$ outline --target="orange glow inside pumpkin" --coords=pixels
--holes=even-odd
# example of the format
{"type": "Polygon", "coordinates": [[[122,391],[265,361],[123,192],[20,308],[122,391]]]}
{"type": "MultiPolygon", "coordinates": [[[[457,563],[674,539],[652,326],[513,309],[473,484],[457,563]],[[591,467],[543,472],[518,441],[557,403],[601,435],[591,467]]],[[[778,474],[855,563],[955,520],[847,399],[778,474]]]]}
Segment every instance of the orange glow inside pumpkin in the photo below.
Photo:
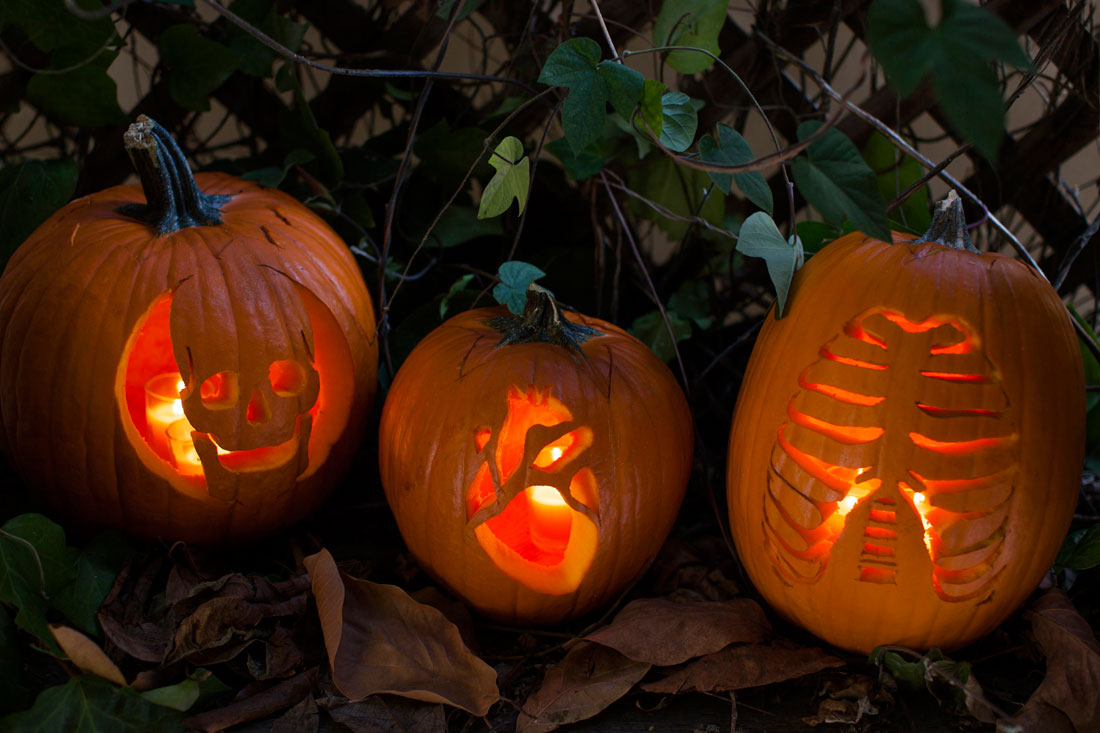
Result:
{"type": "MultiPolygon", "coordinates": [[[[170,334],[171,291],[158,297],[139,321],[124,351],[118,379],[120,404],[132,442],[142,442],[149,452],[138,451],[142,461],[188,493],[205,486],[205,476],[194,445],[191,425],[186,421],[180,397],[188,387],[179,376],[170,334]],[[168,397],[162,396],[164,416],[155,417],[146,388],[161,378],[172,382],[168,397]]],[[[334,318],[316,297],[300,285],[297,289],[313,326],[313,366],[319,374],[318,397],[308,412],[313,421],[307,449],[309,464],[299,479],[312,473],[322,463],[347,422],[354,385],[349,346],[334,318]]],[[[213,435],[207,435],[216,448],[217,459],[223,468],[235,473],[262,471],[288,463],[298,451],[297,435],[281,444],[237,451],[224,450],[213,435]]],[[[237,374],[219,371],[198,386],[204,407],[213,410],[233,408],[240,396],[237,374]]],[[[270,365],[268,376],[276,396],[300,393],[306,376],[302,365],[281,359],[270,365]]],[[[253,394],[247,407],[246,420],[262,420],[263,401],[253,394]]]]}
{"type": "MultiPolygon", "coordinates": [[[[538,592],[557,594],[572,592],[579,585],[596,552],[598,532],[592,518],[581,509],[588,508],[595,517],[599,507],[597,482],[591,468],[581,467],[569,477],[567,493],[550,484],[552,476],[564,473],[593,443],[593,431],[588,426],[579,426],[540,446],[529,444],[529,432],[537,426],[552,427],[572,421],[570,409],[550,394],[550,389],[511,387],[507,394],[507,411],[493,444],[493,427],[478,427],[473,434],[475,450],[481,455],[487,446],[493,448],[479,467],[466,493],[467,518],[474,522],[477,514],[507,501],[503,508],[474,527],[475,536],[483,549],[503,572],[538,592]],[[532,483],[510,491],[505,489],[527,462],[528,481],[543,473],[545,483],[532,483]],[[494,483],[494,472],[488,461],[494,460],[499,489],[494,483]]],[[[552,482],[564,484],[564,478],[552,482]]]]}

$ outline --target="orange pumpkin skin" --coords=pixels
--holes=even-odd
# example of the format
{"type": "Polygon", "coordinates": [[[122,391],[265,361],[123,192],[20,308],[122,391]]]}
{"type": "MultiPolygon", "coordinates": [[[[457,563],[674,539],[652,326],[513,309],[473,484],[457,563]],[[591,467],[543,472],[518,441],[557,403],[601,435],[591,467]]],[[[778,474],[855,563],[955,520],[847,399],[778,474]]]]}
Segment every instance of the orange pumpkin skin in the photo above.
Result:
{"type": "MultiPolygon", "coordinates": [[[[561,315],[571,323],[594,329],[578,350],[540,341],[502,345],[501,322],[518,321],[503,308],[484,308],[456,315],[426,336],[401,366],[387,397],[381,418],[379,462],[385,494],[408,548],[421,567],[483,615],[506,623],[548,624],[579,615],[613,599],[650,564],[670,530],[684,495],[692,458],[692,422],[684,395],[666,366],[641,342],[610,323],[573,313],[561,315]],[[535,531],[525,490],[536,485],[556,487],[568,503],[572,522],[565,547],[540,556],[532,547],[535,531]],[[543,415],[544,405],[553,405],[557,416],[543,415]]],[[[528,292],[528,314],[535,298],[528,292]]]]}
{"type": "Polygon", "coordinates": [[[937,243],[905,244],[909,237],[895,233],[892,245],[856,232],[829,244],[795,274],[788,313],[781,321],[769,315],[751,356],[733,419],[728,458],[729,518],[738,553],[752,581],[776,611],[834,645],[864,653],[879,645],[957,648],[991,631],[1028,597],[1051,565],[1068,529],[1079,489],[1085,419],[1083,370],[1076,338],[1061,301],[1049,284],[1023,262],[1004,256],[956,250],[937,243]]]}
{"type": "Polygon", "coordinates": [[[9,461],[59,520],[84,529],[119,528],[137,536],[211,544],[249,539],[296,522],[317,506],[346,468],[359,441],[376,382],[377,357],[372,306],[360,272],[345,244],[323,221],[290,196],[225,174],[199,174],[195,180],[204,194],[226,196],[219,224],[190,226],[159,235],[154,226],[119,212],[119,207],[146,202],[141,185],[120,185],[71,202],[42,224],[14,254],[0,280],[0,441],[9,461]],[[149,443],[144,412],[143,382],[161,371],[178,371],[186,384],[181,406],[192,426],[206,437],[195,442],[208,478],[181,476],[149,443]],[[198,386],[220,372],[240,394],[208,409],[198,386]],[[291,386],[275,382],[280,364],[296,375],[291,386]]]}

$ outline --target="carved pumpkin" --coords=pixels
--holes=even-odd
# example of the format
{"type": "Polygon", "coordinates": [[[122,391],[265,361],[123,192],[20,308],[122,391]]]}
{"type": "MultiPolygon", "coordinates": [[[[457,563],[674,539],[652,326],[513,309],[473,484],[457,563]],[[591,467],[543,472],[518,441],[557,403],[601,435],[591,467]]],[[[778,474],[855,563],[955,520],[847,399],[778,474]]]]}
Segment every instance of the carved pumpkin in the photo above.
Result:
{"type": "Polygon", "coordinates": [[[377,363],[372,305],[360,273],[345,244],[323,221],[286,194],[223,174],[192,175],[179,148],[159,125],[143,116],[126,134],[126,146],[141,176],[141,185],[117,186],[69,203],[36,230],[13,256],[0,282],[0,435],[7,458],[58,517],[76,525],[120,528],[141,536],[211,543],[254,537],[299,520],[319,503],[349,462],[375,389],[377,363]]]}
{"type": "Polygon", "coordinates": [[[609,323],[572,313],[562,314],[545,289],[531,286],[524,315],[516,318],[502,308],[477,309],[455,316],[427,336],[402,364],[388,395],[381,419],[379,461],[385,493],[408,548],[423,568],[484,615],[507,622],[548,623],[575,616],[612,599],[648,566],[671,528],[684,495],[692,457],[692,422],[683,394],[667,367],[636,339],[609,323]]]}
{"type": "Polygon", "coordinates": [[[1084,383],[1079,348],[1062,302],[1047,282],[1022,261],[973,249],[967,237],[960,203],[954,193],[939,207],[929,233],[917,241],[896,233],[891,245],[854,232],[827,246],[795,274],[788,315],[780,320],[769,317],[758,338],[739,396],[730,438],[728,473],[729,517],[739,556],[756,587],[776,610],[832,644],[865,653],[880,644],[956,648],[992,630],[1027,597],[1053,562],[1069,525],[1077,498],[1084,447],[1084,383]]]}

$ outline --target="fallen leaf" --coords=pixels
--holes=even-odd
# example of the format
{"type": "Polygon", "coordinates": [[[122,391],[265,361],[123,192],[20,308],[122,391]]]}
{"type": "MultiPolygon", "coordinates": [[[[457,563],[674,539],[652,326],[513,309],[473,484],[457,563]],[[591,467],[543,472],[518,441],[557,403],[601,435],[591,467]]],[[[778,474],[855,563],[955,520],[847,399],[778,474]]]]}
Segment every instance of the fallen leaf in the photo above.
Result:
{"type": "Polygon", "coordinates": [[[247,668],[253,678],[260,681],[275,678],[288,677],[298,669],[305,666],[305,656],[288,630],[282,626],[277,626],[273,633],[259,645],[261,654],[254,657],[255,645],[250,652],[247,662],[247,668]]]}
{"type": "Polygon", "coordinates": [[[827,655],[819,648],[789,648],[777,646],[749,644],[729,647],[680,667],[662,679],[641,685],[644,691],[671,694],[690,691],[723,692],[764,685],[799,677],[832,667],[844,666],[843,660],[827,655]]]}
{"type": "Polygon", "coordinates": [[[312,695],[308,695],[297,704],[272,723],[269,733],[316,733],[319,726],[319,717],[317,705],[312,695]]]}
{"type": "Polygon", "coordinates": [[[1028,723],[1034,726],[1042,723],[1042,730],[1053,730],[1065,720],[1048,708],[1061,712],[1078,731],[1100,730],[1100,707],[1096,697],[1100,684],[1100,644],[1088,623],[1078,612],[1064,592],[1059,589],[1051,589],[1039,597],[1024,613],[1032,625],[1032,634],[1046,658],[1046,676],[1018,714],[1006,723],[1028,723]]]}
{"type": "Polygon", "coordinates": [[[76,629],[56,624],[50,624],[49,628],[58,644],[71,661],[81,670],[115,683],[124,687],[127,683],[120,670],[95,641],[76,629]]]}
{"type": "Polygon", "coordinates": [[[390,693],[425,701],[447,703],[482,717],[499,697],[495,671],[466,647],[457,628],[436,609],[416,602],[400,588],[352,578],[341,572],[326,549],[303,560],[311,577],[334,683],[341,693],[354,701],[376,693],[390,693]]]}
{"type": "Polygon", "coordinates": [[[548,670],[539,689],[530,696],[524,704],[517,720],[517,733],[541,733],[594,716],[602,711],[629,691],[646,673],[651,667],[649,663],[632,660],[611,648],[592,643],[581,643],[572,647],[562,660],[548,670]]]}
{"type": "Polygon", "coordinates": [[[817,713],[813,716],[804,717],[802,721],[811,726],[816,726],[820,724],[833,724],[837,723],[851,725],[859,722],[865,714],[874,715],[879,713],[866,696],[855,700],[849,699],[826,699],[821,702],[817,713]]]}
{"type": "Polygon", "coordinates": [[[318,670],[313,668],[264,690],[224,707],[207,711],[184,719],[183,723],[187,728],[210,732],[222,730],[241,723],[266,717],[283,711],[295,705],[311,692],[312,686],[318,670]]]}
{"type": "Polygon", "coordinates": [[[176,631],[172,649],[165,662],[170,663],[183,659],[202,665],[209,665],[225,661],[235,656],[252,640],[269,635],[270,629],[261,628],[261,622],[271,618],[302,615],[307,607],[307,597],[304,593],[292,598],[271,603],[255,603],[235,597],[218,597],[201,604],[193,613],[181,621],[176,631]]]}
{"type": "Polygon", "coordinates": [[[139,660],[147,662],[161,662],[167,653],[172,641],[172,633],[166,624],[147,621],[128,626],[114,617],[101,612],[96,616],[106,638],[127,654],[139,660]]]}
{"type": "Polygon", "coordinates": [[[443,706],[437,703],[429,704],[389,695],[373,695],[361,701],[350,702],[343,698],[340,704],[324,706],[334,721],[356,733],[407,733],[411,731],[418,733],[446,733],[447,725],[443,706]]]}
{"type": "Polygon", "coordinates": [[[660,598],[634,600],[623,608],[609,625],[589,634],[586,639],[614,649],[633,660],[660,666],[669,666],[718,651],[733,643],[753,643],[763,641],[771,629],[759,604],[750,599],[737,599],[726,601],[700,601],[679,603],[660,598]]]}

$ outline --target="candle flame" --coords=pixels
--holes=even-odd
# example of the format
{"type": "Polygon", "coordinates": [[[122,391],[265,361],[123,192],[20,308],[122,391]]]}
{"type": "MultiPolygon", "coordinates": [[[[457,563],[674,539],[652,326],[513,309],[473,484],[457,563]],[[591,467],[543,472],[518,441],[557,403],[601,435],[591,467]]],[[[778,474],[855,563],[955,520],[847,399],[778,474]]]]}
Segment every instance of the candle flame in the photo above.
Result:
{"type": "Polygon", "coordinates": [[[567,505],[560,492],[554,487],[544,485],[530,486],[530,500],[535,503],[550,506],[556,506],[567,505]]]}
{"type": "Polygon", "coordinates": [[[551,461],[556,461],[561,458],[564,452],[562,448],[557,446],[553,446],[550,450],[551,461]]]}
{"type": "Polygon", "coordinates": [[[858,497],[850,495],[838,502],[837,511],[841,516],[846,515],[854,508],[858,501],[858,497]]]}

